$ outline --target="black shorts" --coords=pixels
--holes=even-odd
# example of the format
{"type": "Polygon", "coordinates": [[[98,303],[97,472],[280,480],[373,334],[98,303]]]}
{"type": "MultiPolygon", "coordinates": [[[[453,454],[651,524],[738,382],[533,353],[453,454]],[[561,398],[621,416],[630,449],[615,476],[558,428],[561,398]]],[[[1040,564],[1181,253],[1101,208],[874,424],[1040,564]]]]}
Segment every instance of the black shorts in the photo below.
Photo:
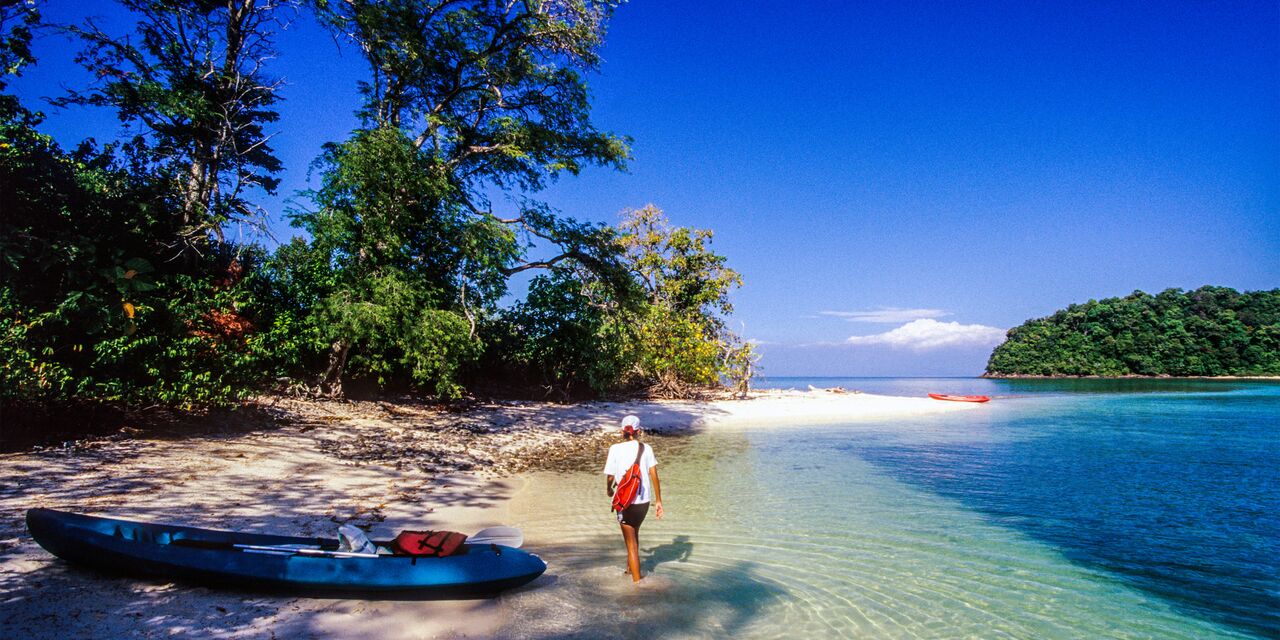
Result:
{"type": "Polygon", "coordinates": [[[643,522],[647,514],[650,504],[649,502],[631,504],[621,511],[616,513],[619,523],[628,525],[638,529],[643,522]]]}

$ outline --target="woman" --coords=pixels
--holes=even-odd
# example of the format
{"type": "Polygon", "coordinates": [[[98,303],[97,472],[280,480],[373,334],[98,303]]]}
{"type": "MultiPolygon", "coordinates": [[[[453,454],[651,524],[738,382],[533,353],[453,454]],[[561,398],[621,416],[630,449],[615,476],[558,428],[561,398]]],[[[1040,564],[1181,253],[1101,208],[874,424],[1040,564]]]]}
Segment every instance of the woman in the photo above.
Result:
{"type": "Polygon", "coordinates": [[[639,441],[639,417],[629,414],[622,421],[622,434],[624,441],[610,447],[604,471],[606,475],[606,493],[612,498],[618,481],[626,474],[633,464],[639,464],[640,486],[632,503],[616,513],[627,551],[628,567],[634,582],[638,583],[641,578],[639,559],[638,531],[647,514],[651,500],[655,507],[657,519],[664,516],[659,478],[656,470],[657,462],[651,448],[639,441]]]}

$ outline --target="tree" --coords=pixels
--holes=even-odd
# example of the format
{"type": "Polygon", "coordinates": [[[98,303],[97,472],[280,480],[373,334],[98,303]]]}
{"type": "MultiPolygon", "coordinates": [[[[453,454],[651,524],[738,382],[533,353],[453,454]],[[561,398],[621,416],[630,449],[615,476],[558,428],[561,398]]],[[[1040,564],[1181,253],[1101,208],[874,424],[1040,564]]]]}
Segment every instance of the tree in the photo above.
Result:
{"type": "Polygon", "coordinates": [[[158,178],[169,183],[179,205],[180,226],[173,248],[180,253],[200,252],[211,234],[220,240],[227,222],[260,224],[261,211],[249,198],[252,191],[274,193],[281,164],[270,148],[265,126],[279,119],[273,108],[280,82],[267,76],[263,66],[275,55],[270,25],[289,4],[288,0],[202,0],[195,2],[171,2],[164,0],[119,0],[139,18],[136,29],[138,41],[105,33],[91,20],[68,29],[87,44],[77,59],[101,81],[88,91],[73,91],[55,103],[114,107],[122,121],[140,126],[139,142],[145,141],[158,178]]]}
{"type": "MultiPolygon", "coordinates": [[[[143,229],[150,230],[150,218],[135,216],[138,196],[150,195],[125,166],[87,146],[69,154],[36,129],[43,118],[22,105],[15,95],[0,95],[0,191],[6,200],[0,210],[0,357],[0,401],[41,403],[100,393],[107,384],[95,346],[136,331],[135,317],[153,285],[146,255],[149,247],[143,229]]],[[[33,60],[30,47],[33,31],[40,26],[39,12],[25,2],[0,4],[0,91],[33,60]]]]}
{"type": "MultiPolygon", "coordinates": [[[[674,227],[652,206],[628,214],[618,228],[573,220],[534,198],[540,189],[591,164],[623,169],[628,141],[594,127],[584,76],[594,69],[612,1],[499,2],[480,0],[309,0],[322,21],[359,48],[370,64],[358,131],[323,148],[319,185],[290,216],[312,236],[280,247],[273,253],[223,237],[231,222],[253,222],[255,193],[274,191],[279,163],[269,147],[278,84],[265,73],[275,22],[294,5],[292,0],[120,0],[137,20],[133,38],[116,38],[89,21],[66,29],[85,43],[79,59],[98,79],[57,102],[112,108],[136,133],[100,147],[90,139],[69,152],[38,131],[40,117],[6,94],[0,100],[0,327],[0,403],[55,406],[82,403],[128,409],[156,405],[193,409],[232,404],[276,377],[320,373],[320,392],[342,394],[344,379],[385,387],[409,384],[451,398],[488,372],[477,371],[481,356],[568,398],[649,387],[671,395],[750,375],[751,349],[726,328],[730,291],[742,281],[711,248],[711,232],[674,227]],[[500,306],[513,274],[540,269],[525,300],[505,310],[500,306]]],[[[0,1],[0,89],[31,60],[30,41],[41,25],[34,5],[0,1]]]]}
{"type": "Polygon", "coordinates": [[[547,260],[507,260],[500,270],[507,275],[531,268],[545,268],[571,257],[587,264],[600,260],[600,228],[559,217],[543,205],[524,196],[538,191],[565,172],[575,175],[588,163],[622,169],[629,153],[626,139],[598,130],[591,122],[587,84],[582,74],[596,68],[605,25],[616,3],[585,0],[553,0],[542,2],[367,0],[319,0],[316,7],[326,24],[358,46],[370,64],[371,78],[360,85],[365,104],[360,112],[368,126],[400,129],[422,155],[431,178],[439,181],[441,202],[489,224],[500,224],[560,247],[560,254],[547,260]],[[496,192],[517,199],[518,212],[496,215],[490,198],[496,192]]]}
{"type": "Polygon", "coordinates": [[[750,345],[727,329],[725,319],[733,312],[728,294],[742,282],[739,274],[726,266],[726,258],[711,251],[711,231],[672,226],[660,209],[651,205],[625,213],[615,233],[621,263],[627,270],[627,279],[606,278],[570,260],[532,281],[529,296],[507,316],[519,338],[509,350],[540,385],[549,391],[559,390],[565,396],[576,395],[574,389],[589,388],[597,394],[630,389],[644,389],[657,396],[686,397],[697,389],[729,383],[744,390],[756,361],[750,345]]]}
{"type": "Polygon", "coordinates": [[[625,213],[619,229],[626,262],[640,283],[646,299],[635,320],[640,335],[638,367],[642,377],[652,381],[653,391],[660,395],[686,395],[685,387],[715,385],[727,380],[743,388],[751,377],[755,359],[750,346],[726,327],[725,320],[733,311],[729,296],[731,290],[742,285],[741,275],[726,266],[726,258],[710,250],[712,231],[682,227],[672,227],[663,212],[652,205],[625,213]]]}
{"type": "Polygon", "coordinates": [[[82,146],[70,154],[31,126],[32,115],[0,119],[0,190],[6,197],[0,228],[0,401],[47,405],[106,402],[135,407],[158,403],[189,407],[229,402],[245,392],[254,370],[242,352],[245,325],[234,311],[239,293],[231,283],[218,285],[205,274],[230,262],[227,255],[209,255],[188,272],[157,257],[173,228],[174,212],[166,207],[163,188],[154,183],[133,150],[82,146]]]}
{"type": "Polygon", "coordinates": [[[539,396],[566,399],[596,396],[624,390],[635,382],[638,334],[631,320],[643,301],[637,283],[629,279],[620,287],[572,261],[565,261],[531,280],[526,298],[501,314],[490,331],[492,338],[489,357],[491,370],[512,374],[540,391],[539,396]]]}
{"type": "Polygon", "coordinates": [[[295,223],[310,231],[335,268],[342,272],[328,306],[335,332],[323,385],[329,393],[341,393],[341,379],[354,347],[365,350],[355,358],[370,372],[392,373],[389,362],[412,367],[419,384],[432,380],[437,389],[456,394],[457,387],[432,348],[420,349],[419,339],[430,336],[463,360],[478,352],[477,321],[494,310],[510,275],[531,268],[549,268],[569,259],[605,272],[616,258],[605,228],[561,217],[527,197],[564,172],[577,173],[585,163],[621,167],[627,155],[626,141],[593,127],[583,72],[594,67],[605,21],[613,5],[578,1],[528,3],[379,0],[321,1],[315,5],[325,23],[360,48],[371,66],[370,79],[362,84],[364,127],[345,143],[328,146],[321,161],[323,186],[312,196],[317,208],[293,213],[295,223]],[[520,210],[503,216],[494,213],[489,194],[505,194],[520,210]],[[535,243],[555,246],[559,254],[542,260],[528,256],[535,243]],[[375,332],[386,339],[369,341],[375,332]]]}

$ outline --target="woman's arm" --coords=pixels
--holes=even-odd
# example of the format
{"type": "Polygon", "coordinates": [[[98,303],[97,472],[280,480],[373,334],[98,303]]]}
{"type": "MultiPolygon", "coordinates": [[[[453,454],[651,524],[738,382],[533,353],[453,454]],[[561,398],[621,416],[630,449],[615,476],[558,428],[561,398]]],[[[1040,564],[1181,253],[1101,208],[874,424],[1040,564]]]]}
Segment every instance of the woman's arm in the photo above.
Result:
{"type": "Polygon", "coordinates": [[[659,519],[663,518],[664,512],[661,495],[660,483],[657,471],[655,466],[650,467],[649,472],[652,487],[654,491],[656,512],[656,517],[659,519]]]}

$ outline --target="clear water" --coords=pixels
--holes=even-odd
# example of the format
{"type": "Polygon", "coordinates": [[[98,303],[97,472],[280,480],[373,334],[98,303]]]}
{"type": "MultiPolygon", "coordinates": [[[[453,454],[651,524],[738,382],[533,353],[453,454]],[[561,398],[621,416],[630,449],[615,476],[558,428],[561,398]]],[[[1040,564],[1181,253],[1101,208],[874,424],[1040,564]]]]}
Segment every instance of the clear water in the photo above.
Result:
{"type": "Polygon", "coordinates": [[[669,515],[662,522],[650,518],[641,531],[642,562],[652,574],[651,586],[637,591],[623,573],[622,544],[607,509],[601,477],[591,473],[537,475],[513,502],[513,517],[552,567],[540,583],[506,597],[517,622],[507,632],[516,636],[643,637],[1146,638],[1280,637],[1280,383],[1206,381],[998,381],[963,379],[795,379],[803,386],[841,386],[888,394],[984,393],[997,398],[980,410],[889,422],[706,433],[679,440],[655,440],[669,515]]]}

